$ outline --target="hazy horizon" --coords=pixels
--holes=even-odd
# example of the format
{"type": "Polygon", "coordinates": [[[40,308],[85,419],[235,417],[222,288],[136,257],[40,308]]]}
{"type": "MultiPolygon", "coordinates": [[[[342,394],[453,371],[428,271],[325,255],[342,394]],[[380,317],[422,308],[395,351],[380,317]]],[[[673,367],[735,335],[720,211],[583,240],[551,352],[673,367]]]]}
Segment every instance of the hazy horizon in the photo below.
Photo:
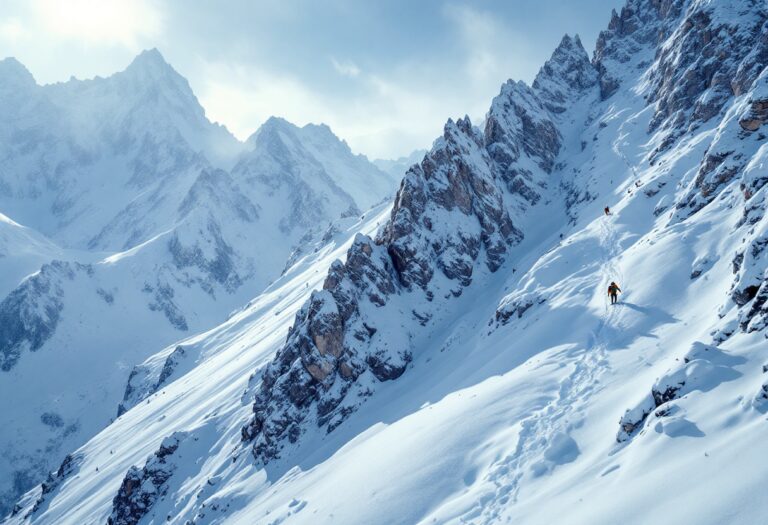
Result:
{"type": "Polygon", "coordinates": [[[141,50],[157,48],[168,62],[187,79],[210,119],[224,125],[242,141],[272,115],[283,117],[296,124],[326,123],[357,152],[372,158],[396,158],[430,145],[447,118],[468,115],[475,121],[481,119],[502,83],[509,78],[530,82],[564,34],[579,34],[589,54],[600,30],[606,27],[612,9],[623,4],[623,0],[572,2],[556,0],[523,0],[511,5],[497,0],[477,3],[430,0],[413,5],[403,1],[380,4],[336,0],[318,5],[306,0],[249,2],[238,0],[223,6],[206,1],[191,6],[177,0],[131,2],[79,0],[62,3],[53,0],[9,1],[4,4],[0,35],[3,56],[15,56],[41,84],[109,75],[124,69],[141,50]]]}

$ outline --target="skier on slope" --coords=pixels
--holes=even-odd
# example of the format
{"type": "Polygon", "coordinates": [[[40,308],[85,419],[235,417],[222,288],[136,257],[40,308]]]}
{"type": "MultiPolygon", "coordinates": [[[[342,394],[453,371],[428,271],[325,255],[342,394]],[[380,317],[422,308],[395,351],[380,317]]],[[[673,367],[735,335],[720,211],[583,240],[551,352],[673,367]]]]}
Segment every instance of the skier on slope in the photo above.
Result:
{"type": "Polygon", "coordinates": [[[607,205],[604,209],[605,215],[610,215],[610,210],[608,206],[607,205]]]}
{"type": "Polygon", "coordinates": [[[618,293],[621,293],[621,289],[619,287],[616,283],[612,281],[609,286],[608,289],[608,294],[611,300],[611,304],[616,304],[618,299],[618,293]]]}

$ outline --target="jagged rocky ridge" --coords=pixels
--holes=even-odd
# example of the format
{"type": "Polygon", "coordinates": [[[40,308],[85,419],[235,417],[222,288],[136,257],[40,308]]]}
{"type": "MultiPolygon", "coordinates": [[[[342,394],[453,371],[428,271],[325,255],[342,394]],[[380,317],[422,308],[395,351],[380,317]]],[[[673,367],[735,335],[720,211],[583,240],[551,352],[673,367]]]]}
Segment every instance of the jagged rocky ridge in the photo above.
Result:
{"type": "MultiPolygon", "coordinates": [[[[563,142],[556,122],[571,101],[597,84],[603,100],[608,99],[636,69],[647,68],[647,102],[655,108],[648,130],[659,145],[649,163],[683,135],[717,115],[733,97],[753,89],[753,97],[727,112],[715,139],[727,133],[729,142],[747,151],[735,157],[743,163],[714,178],[720,188],[745,166],[762,139],[744,134],[748,128],[759,128],[763,107],[759,76],[765,68],[765,13],[751,0],[732,7],[725,3],[630,0],[620,14],[614,12],[608,30],[601,33],[591,65],[578,39],[565,37],[530,89],[525,84],[508,82],[491,107],[483,134],[474,129],[466,119],[447,123],[444,135],[420,164],[408,171],[399,191],[391,220],[382,228],[374,243],[361,238],[350,251],[346,265],[333,265],[322,293],[315,294],[298,315],[287,342],[263,376],[254,407],[254,418],[242,431],[244,441],[254,440],[254,456],[265,461],[278,456],[283,442],[298,441],[304,424],[316,424],[330,431],[371,393],[376,382],[396,378],[405,370],[412,351],[406,341],[383,348],[376,342],[376,319],[387,316],[380,312],[364,315],[369,307],[384,309],[390,296],[421,290],[428,302],[437,297],[431,282],[437,272],[449,280],[449,292],[436,300],[458,294],[471,283],[480,253],[489,271],[497,270],[507,251],[524,236],[508,217],[539,201],[563,142]],[[446,237],[436,224],[456,221],[462,225],[446,237]],[[474,216],[478,222],[468,226],[463,218],[474,216]]],[[[688,204],[678,201],[676,210],[687,206],[695,212],[714,199],[715,192],[702,181],[711,170],[712,154],[708,152],[688,196],[688,204]]],[[[766,293],[761,294],[742,315],[742,328],[764,309],[766,293]]],[[[753,301],[759,285],[734,286],[737,305],[753,301]]],[[[514,311],[518,316],[541,299],[537,298],[500,311],[497,317],[505,322],[514,311]]],[[[761,239],[751,243],[752,258],[763,257],[761,239]]],[[[749,268],[759,268],[751,281],[765,283],[759,263],[749,261],[749,268]]],[[[744,183],[748,196],[765,182],[744,183]]],[[[431,316],[412,312],[425,325],[431,316]]],[[[651,197],[659,190],[645,191],[651,197]]]]}
{"type": "MultiPolygon", "coordinates": [[[[346,262],[332,265],[321,292],[316,292],[298,314],[284,346],[262,376],[251,422],[242,429],[243,441],[254,441],[253,454],[264,463],[279,456],[285,442],[297,442],[307,425],[325,427],[329,433],[374,392],[376,383],[396,379],[405,371],[412,356],[411,340],[416,334],[385,330],[386,338],[381,337],[380,325],[398,296],[420,297],[428,304],[459,296],[482,266],[493,273],[503,264],[506,253],[524,238],[514,219],[542,198],[562,140],[551,113],[541,99],[572,85],[577,92],[595,85],[597,79],[579,40],[566,37],[537,80],[541,93],[521,83],[507,82],[494,100],[483,131],[473,127],[468,117],[447,123],[443,133],[423,160],[404,175],[390,219],[374,239],[359,237],[349,250],[346,262]]],[[[410,313],[422,326],[429,323],[433,314],[413,308],[410,313]]]]}
{"type": "MultiPolygon", "coordinates": [[[[466,216],[458,204],[463,199],[450,200],[450,213],[443,207],[434,207],[429,186],[430,180],[439,186],[434,195],[447,195],[452,199],[455,192],[448,190],[450,178],[426,179],[426,171],[421,164],[416,172],[421,175],[409,187],[429,197],[422,202],[416,199],[404,209],[410,214],[412,209],[428,210],[414,216],[410,224],[402,223],[407,239],[400,244],[404,255],[402,267],[405,278],[401,278],[389,249],[387,231],[393,228],[394,220],[390,221],[376,238],[358,237],[353,248],[349,251],[347,263],[335,263],[328,274],[327,289],[316,293],[297,316],[286,344],[282,346],[275,361],[251,383],[258,388],[254,417],[243,430],[243,438],[253,441],[253,450],[262,463],[282,453],[290,465],[292,460],[286,447],[291,440],[297,440],[310,428],[322,425],[322,430],[333,429],[361,405],[380,383],[416,371],[407,371],[408,353],[399,350],[405,348],[414,356],[419,350],[417,345],[409,345],[411,334],[418,336],[420,326],[414,326],[407,335],[398,333],[399,322],[391,323],[392,318],[412,318],[429,326],[439,309],[432,306],[439,304],[448,308],[457,301],[452,295],[466,293],[465,281],[469,286],[480,281],[484,273],[491,270],[481,222],[473,211],[466,216]],[[472,258],[473,250],[471,244],[462,245],[462,251],[445,255],[443,239],[463,243],[468,236],[459,231],[444,232],[433,219],[432,211],[458,219],[462,226],[471,225],[473,235],[468,238],[476,240],[477,259],[472,258]],[[409,256],[407,249],[412,244],[428,252],[409,256]],[[432,229],[427,228],[424,216],[430,219],[432,229]],[[392,338],[393,334],[402,335],[402,339],[392,338]]],[[[653,433],[664,434],[668,437],[680,437],[680,430],[691,431],[691,425],[686,423],[687,411],[693,404],[690,397],[705,393],[698,406],[711,403],[723,408],[725,402],[718,396],[724,385],[715,384],[726,378],[746,374],[743,365],[732,354],[739,352],[738,345],[763,339],[764,300],[761,291],[765,285],[765,191],[764,170],[766,155],[762,126],[755,123],[760,121],[762,80],[758,80],[744,93],[732,96],[727,100],[722,113],[699,123],[700,128],[677,138],[671,148],[662,143],[671,129],[662,124],[648,131],[643,120],[642,141],[649,143],[648,155],[637,159],[636,169],[645,177],[641,180],[627,179],[627,185],[616,192],[632,196],[622,199],[619,218],[629,217],[639,209],[644,213],[643,217],[655,222],[636,236],[661,244],[664,235],[673,235],[691,225],[690,235],[699,235],[712,242],[699,228],[710,225],[704,217],[714,218],[719,223],[727,223],[727,246],[732,247],[731,239],[740,239],[741,245],[737,252],[715,251],[724,245],[711,243],[705,257],[696,258],[689,271],[688,266],[675,273],[666,268],[651,268],[656,273],[684,278],[687,286],[711,300],[716,294],[709,291],[713,289],[720,294],[713,302],[721,301],[720,311],[700,326],[710,327],[710,323],[719,324],[720,330],[712,332],[714,344],[706,345],[700,343],[688,354],[677,357],[674,350],[663,349],[682,361],[674,364],[655,381],[642,384],[640,401],[628,396],[617,401],[623,406],[613,405],[608,428],[615,428],[615,422],[627,405],[636,407],[621,422],[618,436],[612,430],[601,437],[612,444],[618,438],[624,449],[641,449],[650,442],[641,472],[647,476],[660,468],[651,461],[662,451],[653,433]],[[702,190],[695,184],[697,167],[704,159],[704,150],[691,147],[688,141],[692,136],[708,141],[719,135],[724,146],[735,149],[747,165],[737,168],[730,179],[724,180],[719,191],[700,207],[687,208],[688,194],[700,194],[702,190]],[[651,163],[662,164],[677,154],[676,146],[691,163],[682,162],[681,166],[694,165],[693,171],[664,174],[661,169],[651,169],[651,163]],[[717,259],[732,260],[733,276],[703,284],[722,263],[717,259]],[[730,337],[737,337],[736,346],[728,347],[730,337]],[[648,233],[649,228],[660,229],[662,234],[648,233]],[[649,150],[660,145],[658,156],[649,150]]],[[[603,48],[600,63],[607,67],[603,73],[596,65],[596,89],[609,84],[608,70],[616,74],[617,84],[604,105],[597,106],[585,123],[581,139],[595,137],[604,129],[626,131],[612,122],[610,118],[624,118],[612,112],[610,96],[624,95],[623,89],[630,90],[652,73],[657,48],[666,45],[669,38],[681,38],[674,30],[659,42],[655,30],[662,24],[674,29],[685,22],[684,15],[699,10],[710,14],[723,5],[712,2],[693,2],[681,3],[648,1],[629,3],[626,12],[626,23],[612,22],[612,32],[626,36],[626,45],[618,39],[604,38],[614,42],[616,46],[603,48]],[[619,62],[620,56],[626,56],[626,62],[619,62]],[[633,79],[631,87],[625,84],[633,79]]],[[[542,170],[539,160],[551,159],[553,165],[552,174],[559,174],[558,163],[567,161],[542,149],[524,145],[526,135],[516,135],[516,139],[500,148],[499,158],[514,158],[503,170],[493,163],[498,170],[491,179],[501,197],[514,228],[527,235],[528,231],[520,220],[521,210],[531,211],[530,202],[537,197],[523,194],[529,189],[538,193],[540,203],[556,196],[547,191],[553,188],[547,172],[542,170]],[[525,189],[514,193],[501,173],[506,173],[509,180],[520,180],[525,189]],[[529,169],[528,177],[521,175],[521,168],[529,169]],[[536,152],[532,157],[524,152],[536,152]]],[[[506,296],[497,310],[499,321],[506,324],[496,328],[515,335],[516,321],[556,313],[558,307],[567,310],[569,305],[557,304],[558,299],[579,300],[577,307],[584,310],[584,296],[576,293],[542,294],[537,290],[516,290],[506,296]]],[[[515,92],[521,101],[508,102],[509,114],[531,129],[547,130],[549,121],[557,135],[559,124],[568,116],[568,103],[557,105],[567,109],[559,115],[546,108],[548,112],[533,118],[517,106],[526,100],[536,102],[526,87],[510,83],[503,88],[515,92]]],[[[748,400],[764,411],[765,381],[764,376],[744,391],[734,390],[739,394],[746,394],[748,400]]],[[[625,350],[622,337],[618,337],[612,342],[618,351],[601,359],[595,356],[595,369],[605,370],[607,363],[614,363],[625,350]]],[[[738,417],[756,423],[748,428],[760,437],[757,416],[742,405],[734,406],[733,412],[742,412],[738,417]]],[[[636,247],[631,237],[639,232],[628,227],[624,239],[605,238],[619,248],[636,247]]],[[[631,375],[643,373],[644,367],[657,365],[649,362],[637,363],[625,359],[623,363],[632,367],[622,378],[631,382],[631,375]]],[[[673,496],[661,495],[676,506],[680,498],[693,501],[691,487],[681,487],[690,492],[675,492],[673,496]]],[[[291,485],[292,479],[302,477],[302,465],[280,480],[292,490],[298,485],[291,485]]],[[[646,326],[640,322],[637,337],[658,336],[665,338],[666,334],[655,328],[649,333],[645,331],[646,326]]],[[[516,472],[525,470],[519,465],[494,462],[498,470],[489,472],[489,477],[510,467],[516,472]]],[[[567,174],[575,187],[591,183],[587,176],[571,175],[570,169],[567,174]]],[[[561,247],[556,239],[551,245],[555,256],[571,253],[560,249],[574,239],[564,238],[561,247]]],[[[559,151],[571,154],[576,150],[568,150],[567,137],[563,132],[557,139],[559,151]]],[[[577,397],[568,381],[558,382],[556,390],[577,397]]],[[[647,307],[632,310],[637,318],[653,317],[653,309],[647,307]]],[[[505,508],[516,503],[505,496],[508,486],[501,485],[498,490],[502,495],[501,502],[505,508]]],[[[477,131],[466,123],[461,122],[466,140],[478,136],[477,131]]],[[[636,487],[637,480],[627,475],[621,491],[627,493],[627,487],[636,487]]],[[[257,470],[254,479],[266,471],[270,487],[276,487],[270,469],[257,470]]],[[[670,357],[648,344],[642,347],[656,356],[670,357]]],[[[397,202],[409,203],[410,194],[401,190],[397,202]]],[[[532,430],[546,431],[530,419],[525,419],[522,428],[533,422],[532,430]]],[[[631,462],[624,462],[620,473],[634,472],[631,462]]],[[[501,256],[498,261],[506,259],[516,249],[514,243],[501,256]]],[[[502,129],[498,136],[515,136],[515,130],[502,129]]],[[[481,519],[495,516],[481,509],[469,508],[473,512],[483,512],[481,519]]],[[[675,298],[658,293],[650,296],[674,302],[675,298]]],[[[584,155],[573,162],[579,162],[590,154],[588,142],[584,147],[584,155]]],[[[234,463],[241,458],[237,451],[225,461],[234,463]]],[[[648,298],[643,285],[636,285],[641,298],[648,298]]],[[[535,441],[522,442],[523,446],[544,441],[534,432],[535,441]]],[[[545,469],[536,471],[543,480],[552,472],[545,469]]],[[[695,441],[687,441],[685,449],[693,449],[698,445],[695,441]]],[[[648,247],[647,252],[658,256],[661,250],[648,247]]],[[[665,287],[668,282],[657,282],[647,286],[665,287]]],[[[758,6],[750,2],[735,3],[736,6],[758,6]]],[[[705,67],[702,63],[691,61],[693,68],[705,67]]],[[[587,375],[585,383],[600,384],[587,375]]],[[[729,51],[746,56],[745,49],[729,51]]],[[[664,441],[664,448],[673,447],[674,442],[664,441]]],[[[621,146],[620,142],[609,139],[611,146],[621,146]]],[[[613,383],[610,390],[619,390],[622,386],[613,383]]],[[[627,167],[628,177],[638,176],[627,167]]],[[[675,85],[669,83],[663,90],[674,89],[675,85]]],[[[592,475],[595,469],[592,463],[587,468],[592,475]]],[[[612,470],[606,469],[600,476],[608,476],[612,470]]],[[[686,121],[677,132],[693,123],[686,121]]],[[[328,474],[321,464],[316,470],[328,474]]],[[[644,276],[647,281],[655,277],[649,273],[644,276]]],[[[587,354],[595,353],[596,348],[589,347],[587,354]]],[[[604,392],[604,399],[610,400],[610,392],[604,392]]],[[[635,262],[633,267],[650,269],[635,262]]],[[[482,143],[487,144],[487,127],[482,143]]],[[[537,469],[538,464],[522,464],[537,469]]],[[[579,206],[574,206],[573,213],[579,213],[579,206]]],[[[673,96],[666,91],[658,96],[673,96]]],[[[645,456],[639,455],[629,457],[634,460],[645,456]]],[[[649,107],[649,113],[655,113],[655,107],[649,107]]],[[[700,334],[690,334],[691,338],[699,338],[700,334]]],[[[497,496],[491,486],[491,498],[497,496]]],[[[527,510],[518,506],[514,512],[527,510]]],[[[639,113],[643,106],[632,108],[639,113]]],[[[629,302],[627,308],[638,307],[629,302]]],[[[580,375],[574,375],[575,379],[585,379],[580,375]]],[[[559,360],[552,360],[555,365],[561,364],[559,360]]],[[[554,421],[543,417],[545,423],[554,421]]],[[[762,16],[762,12],[755,12],[755,16],[762,16]]],[[[622,150],[614,150],[619,157],[622,150]]],[[[678,235],[676,242],[684,242],[678,235]]],[[[668,319],[661,323],[675,323],[668,319]]],[[[609,197],[617,194],[605,192],[609,197]]],[[[747,453],[746,449],[733,449],[747,453]]],[[[552,70],[569,70],[565,67],[552,70]]],[[[469,193],[473,200],[478,196],[469,193]]],[[[511,360],[508,352],[504,357],[511,360]]],[[[506,453],[502,448],[500,457],[506,453]]]]}

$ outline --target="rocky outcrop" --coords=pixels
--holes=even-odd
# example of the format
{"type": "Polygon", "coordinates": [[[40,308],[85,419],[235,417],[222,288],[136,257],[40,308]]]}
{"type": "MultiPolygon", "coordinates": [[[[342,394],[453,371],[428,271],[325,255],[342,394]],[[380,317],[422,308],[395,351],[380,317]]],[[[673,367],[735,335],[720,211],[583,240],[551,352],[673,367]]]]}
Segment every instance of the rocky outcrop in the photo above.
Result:
{"type": "Polygon", "coordinates": [[[313,293],[310,300],[298,313],[285,345],[264,372],[255,401],[253,420],[241,430],[245,441],[254,440],[253,452],[257,459],[266,462],[277,457],[285,442],[296,442],[308,424],[323,427],[330,431],[360,404],[368,392],[366,384],[397,378],[404,370],[411,357],[411,351],[406,338],[383,341],[367,315],[370,310],[382,308],[390,296],[398,292],[397,274],[385,249],[360,234],[349,250],[346,264],[334,263],[325,282],[323,291],[313,293]]]}
{"type": "Polygon", "coordinates": [[[741,374],[733,368],[745,362],[743,358],[730,355],[717,347],[695,342],[683,356],[675,361],[675,365],[654,383],[649,394],[634,406],[626,411],[619,421],[619,430],[615,440],[620,443],[629,441],[646,426],[646,421],[652,413],[656,418],[666,418],[674,413],[672,402],[696,390],[709,391],[721,383],[737,378],[741,374]]]}
{"type": "Polygon", "coordinates": [[[175,292],[173,287],[163,281],[159,281],[154,285],[146,283],[142,289],[143,292],[151,295],[152,299],[148,306],[151,311],[159,312],[163,313],[170,324],[180,331],[188,331],[188,326],[187,321],[182,311],[174,300],[175,292]]]}
{"type": "Polygon", "coordinates": [[[764,220],[757,226],[752,229],[746,248],[736,256],[738,264],[734,264],[735,279],[730,293],[732,301],[740,308],[739,317],[739,326],[743,331],[750,332],[758,331],[768,327],[768,263],[768,228],[764,220]]]}
{"type": "Polygon", "coordinates": [[[54,261],[43,266],[40,271],[27,279],[0,303],[0,369],[7,371],[11,370],[25,350],[36,351],[40,349],[55,331],[63,309],[63,299],[64,293],[61,280],[74,280],[77,273],[91,275],[93,271],[92,266],[60,261],[54,261]]]}
{"type": "Polygon", "coordinates": [[[598,74],[581,42],[578,35],[572,37],[565,35],[550,59],[544,65],[538,73],[533,83],[532,87],[549,111],[555,114],[561,114],[598,84],[598,74]]]}
{"type": "Polygon", "coordinates": [[[608,29],[599,35],[593,61],[599,73],[602,98],[607,99],[618,89],[624,75],[631,73],[626,66],[637,57],[648,56],[636,65],[647,70],[649,89],[646,99],[655,104],[655,113],[650,125],[651,131],[663,128],[668,136],[661,144],[668,146],[689,127],[708,120],[718,114],[729,99],[746,92],[768,62],[768,16],[758,0],[738,3],[668,0],[629,0],[620,13],[613,12],[608,29]]]}
{"type": "MultiPolygon", "coordinates": [[[[491,161],[488,166],[505,184],[506,188],[516,200],[522,200],[524,206],[537,203],[548,184],[548,176],[554,168],[555,159],[562,145],[562,139],[553,118],[536,92],[523,83],[509,81],[502,86],[501,92],[493,101],[487,117],[483,136],[485,149],[491,161]]],[[[551,88],[567,83],[568,79],[558,79],[555,71],[550,71],[547,82],[542,81],[540,85],[546,85],[551,88]]]]}
{"type": "MultiPolygon", "coordinates": [[[[647,96],[650,101],[655,103],[655,112],[650,124],[650,131],[658,131],[664,135],[653,157],[670,147],[676,140],[722,112],[727,102],[747,91],[768,63],[768,14],[758,0],[737,3],[693,1],[684,6],[678,17],[665,19],[660,30],[665,43],[658,48],[653,66],[649,70],[649,81],[651,88],[647,96]]],[[[728,162],[721,164],[720,160],[732,152],[732,148],[711,148],[702,164],[696,186],[701,190],[701,202],[708,203],[724,183],[728,182],[740,167],[738,155],[732,156],[728,162]]],[[[699,203],[692,207],[697,211],[699,203]]]]}
{"type": "Polygon", "coordinates": [[[598,80],[600,88],[601,98],[605,100],[613,95],[624,81],[626,77],[634,74],[632,65],[638,68],[647,67],[651,64],[647,61],[652,50],[666,35],[660,27],[662,20],[677,18],[684,2],[680,0],[629,0],[619,13],[613,10],[608,28],[599,34],[592,63],[598,72],[598,80]]]}
{"type": "Polygon", "coordinates": [[[514,220],[543,198],[563,142],[554,116],[567,111],[570,102],[596,88],[598,78],[578,38],[565,38],[538,76],[533,89],[520,82],[506,82],[490,107],[483,132],[472,125],[468,117],[449,121],[430,152],[404,175],[390,218],[373,240],[360,235],[349,250],[346,263],[334,262],[321,292],[316,292],[298,314],[284,346],[264,372],[255,398],[253,419],[242,429],[243,441],[253,442],[253,454],[263,463],[279,456],[286,443],[295,443],[308,428],[321,427],[329,433],[373,393],[380,382],[398,378],[405,371],[412,356],[411,341],[434,318],[430,309],[399,307],[405,295],[420,297],[427,304],[460,296],[464,288],[471,285],[480,266],[493,273],[501,267],[510,249],[522,240],[523,235],[514,220]]]}
{"type": "MultiPolygon", "coordinates": [[[[49,473],[46,479],[40,486],[40,494],[31,509],[24,518],[29,519],[43,507],[51,494],[72,474],[79,470],[83,457],[79,455],[68,454],[62,462],[57,471],[49,473]]],[[[12,515],[17,514],[20,509],[14,508],[12,515]]]]}
{"type": "Polygon", "coordinates": [[[178,345],[165,355],[162,363],[158,362],[157,356],[152,356],[148,361],[134,367],[129,376],[122,402],[118,405],[117,418],[157,391],[166,384],[179,365],[187,356],[187,350],[183,345],[178,345]]]}
{"type": "Polygon", "coordinates": [[[279,456],[286,443],[296,443],[308,428],[319,427],[329,433],[361,405],[380,382],[392,380],[404,373],[412,357],[411,340],[419,329],[430,322],[432,313],[413,310],[405,320],[397,310],[400,296],[414,294],[427,302],[444,301],[461,294],[463,288],[471,284],[479,263],[492,272],[501,266],[509,249],[522,239],[522,233],[515,226],[509,211],[536,201],[560,146],[560,135],[534,92],[523,85],[507,83],[489,113],[485,134],[472,126],[468,118],[447,122],[442,136],[420,164],[412,167],[401,183],[390,218],[374,239],[358,235],[348,252],[346,263],[333,263],[321,292],[315,292],[297,315],[285,345],[264,372],[255,398],[253,419],[242,429],[243,441],[253,442],[252,450],[258,461],[267,462],[279,456]],[[523,162],[530,168],[527,174],[517,168],[523,162]]]}
{"type": "Polygon", "coordinates": [[[764,115],[759,108],[765,107],[768,112],[768,68],[765,68],[746,94],[725,116],[718,128],[701,162],[693,185],[677,203],[677,219],[682,220],[697,212],[716,199],[730,183],[740,179],[739,188],[746,201],[745,219],[747,214],[752,215],[748,222],[755,223],[762,215],[747,211],[752,207],[752,212],[758,211],[753,197],[768,183],[768,174],[759,166],[764,154],[755,155],[764,142],[765,136],[758,132],[747,130],[745,126],[759,130],[764,115]]]}
{"type": "Polygon", "coordinates": [[[202,274],[203,278],[188,278],[185,284],[189,285],[195,283],[208,292],[212,293],[211,281],[220,284],[226,291],[233,292],[243,283],[244,279],[237,270],[244,265],[238,264],[237,253],[226,241],[223,237],[220,225],[210,216],[205,227],[203,239],[196,239],[193,244],[188,245],[181,241],[178,234],[174,233],[168,243],[168,249],[172,257],[172,262],[177,269],[182,270],[190,268],[197,268],[202,274]]]}
{"type": "Polygon", "coordinates": [[[752,132],[757,130],[768,121],[768,98],[761,100],[751,100],[749,111],[739,120],[739,124],[745,131],[752,132]]]}
{"type": "Polygon", "coordinates": [[[113,501],[111,513],[107,520],[108,525],[136,525],[150,512],[155,502],[167,492],[167,483],[176,468],[171,459],[186,435],[178,431],[164,440],[157,451],[147,459],[144,467],[140,468],[133,466],[127,472],[113,501]]]}
{"type": "Polygon", "coordinates": [[[534,307],[545,303],[546,299],[542,294],[537,291],[528,291],[522,290],[506,296],[497,308],[495,314],[495,321],[503,325],[508,323],[511,319],[521,319],[525,313],[534,307]]]}
{"type": "MultiPolygon", "coordinates": [[[[513,177],[513,164],[525,151],[524,147],[511,148],[518,130],[505,128],[510,119],[521,127],[527,126],[514,110],[515,104],[504,105],[502,113],[492,111],[485,131],[491,130],[495,142],[471,126],[468,118],[447,122],[443,136],[420,165],[415,166],[406,174],[395,202],[391,218],[378,235],[375,243],[385,246],[401,284],[408,288],[415,286],[427,290],[436,266],[449,280],[457,280],[464,287],[471,282],[474,263],[484,251],[486,266],[493,272],[500,266],[508,246],[522,240],[522,233],[515,228],[504,204],[504,199],[496,173],[513,177]],[[505,156],[500,153],[503,147],[511,153],[505,156]],[[448,213],[452,219],[447,228],[448,213]]],[[[530,151],[539,145],[530,143],[530,151]]],[[[539,122],[529,121],[534,128],[539,122]]]]}
{"type": "MultiPolygon", "coordinates": [[[[753,132],[759,130],[762,126],[768,122],[768,67],[764,68],[752,87],[749,91],[748,101],[739,118],[739,124],[742,129],[747,132],[753,132]]],[[[765,61],[768,62],[768,57],[765,61]]]]}

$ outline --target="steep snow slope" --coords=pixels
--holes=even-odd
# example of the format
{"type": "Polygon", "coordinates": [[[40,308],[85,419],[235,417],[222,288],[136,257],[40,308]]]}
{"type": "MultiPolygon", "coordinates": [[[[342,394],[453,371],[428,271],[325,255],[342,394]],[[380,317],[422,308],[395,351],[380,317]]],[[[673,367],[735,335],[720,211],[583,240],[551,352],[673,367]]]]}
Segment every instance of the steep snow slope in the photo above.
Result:
{"type": "Polygon", "coordinates": [[[24,67],[13,59],[2,60],[0,115],[0,211],[0,247],[0,391],[5,399],[14,399],[14,410],[0,410],[0,450],[0,514],[22,493],[41,481],[67,451],[80,446],[113,418],[133,367],[178,338],[215,326],[281,274],[292,251],[324,232],[328,223],[347,213],[356,215],[370,202],[381,200],[394,191],[395,183],[361,156],[357,156],[325,126],[296,137],[292,145],[304,155],[250,148],[236,142],[224,128],[209,122],[186,81],[154,50],[140,54],[126,70],[109,77],[39,87],[24,67]],[[348,183],[354,189],[367,186],[352,197],[338,185],[348,183]],[[234,165],[238,151],[244,154],[232,172],[212,167],[234,165]],[[305,166],[322,166],[323,178],[305,166]],[[22,227],[14,221],[18,215],[31,222],[22,227]],[[280,194],[273,190],[279,180],[280,194]]]}
{"type": "MultiPolygon", "coordinates": [[[[320,284],[330,263],[344,253],[358,232],[373,232],[385,218],[389,207],[381,206],[362,222],[350,218],[336,226],[337,233],[321,241],[314,252],[302,258],[275,283],[256,299],[237,312],[224,324],[210,332],[198,335],[171,347],[142,365],[147,381],[131,383],[134,387],[151,386],[133,401],[141,401],[148,395],[146,403],[141,403],[117,419],[117,425],[130,420],[137,424],[136,415],[148,410],[154,411],[159,400],[177,406],[182,399],[187,399],[196,407],[211,413],[201,416],[197,409],[186,411],[193,421],[215,420],[224,400],[230,406],[218,415],[238,421],[249,410],[247,397],[232,405],[231,401],[240,397],[248,386],[250,372],[257,366],[262,366],[271,356],[271,350],[283,340],[290,320],[312,290],[320,284]],[[166,370],[167,358],[172,352],[183,358],[171,366],[167,378],[186,378],[179,381],[170,381],[154,394],[150,393],[158,378],[166,370]],[[216,393],[206,388],[188,389],[190,379],[186,373],[200,374],[193,382],[213,386],[216,393]],[[180,393],[176,389],[182,382],[185,386],[180,393]],[[179,346],[184,349],[182,355],[178,350],[179,346]],[[232,415],[233,408],[240,415],[232,415]]],[[[72,515],[69,509],[54,519],[84,523],[105,521],[106,517],[96,518],[102,510],[97,505],[72,515]]],[[[143,422],[134,428],[144,426],[151,434],[152,430],[145,422],[154,418],[159,426],[181,423],[185,416],[178,414],[155,417],[146,413],[139,416],[143,422]]],[[[121,440],[112,435],[102,442],[108,447],[103,452],[110,457],[118,457],[129,450],[122,448],[121,440]]],[[[98,471],[108,476],[111,468],[113,475],[120,478],[130,464],[101,465],[98,471]]],[[[99,491],[94,488],[94,503],[101,497],[111,499],[113,490],[99,491]]],[[[158,444],[147,438],[145,451],[136,451],[142,457],[156,448],[158,444]]],[[[43,498],[38,508],[48,508],[48,502],[43,498]]],[[[76,459],[71,468],[82,468],[76,459]]],[[[114,427],[110,426],[102,432],[110,433],[114,427]]],[[[236,433],[239,440],[239,427],[236,433]]]]}
{"type": "Polygon", "coordinates": [[[288,274],[270,290],[279,297],[326,280],[291,319],[283,310],[257,311],[276,295],[265,295],[220,328],[146,361],[132,409],[67,459],[44,485],[25,495],[8,523],[360,523],[549,523],[566,515],[571,523],[754,523],[763,520],[768,399],[765,346],[768,318],[766,160],[768,15],[761,1],[630,1],[601,36],[592,63],[576,38],[566,37],[530,87],[509,81],[494,100],[482,131],[464,119],[449,123],[424,160],[406,174],[388,220],[373,219],[350,244],[343,262],[305,261],[304,275],[288,274]],[[611,279],[624,287],[620,304],[611,307],[604,292],[611,279]],[[194,367],[184,356],[203,356],[194,367]]]}

